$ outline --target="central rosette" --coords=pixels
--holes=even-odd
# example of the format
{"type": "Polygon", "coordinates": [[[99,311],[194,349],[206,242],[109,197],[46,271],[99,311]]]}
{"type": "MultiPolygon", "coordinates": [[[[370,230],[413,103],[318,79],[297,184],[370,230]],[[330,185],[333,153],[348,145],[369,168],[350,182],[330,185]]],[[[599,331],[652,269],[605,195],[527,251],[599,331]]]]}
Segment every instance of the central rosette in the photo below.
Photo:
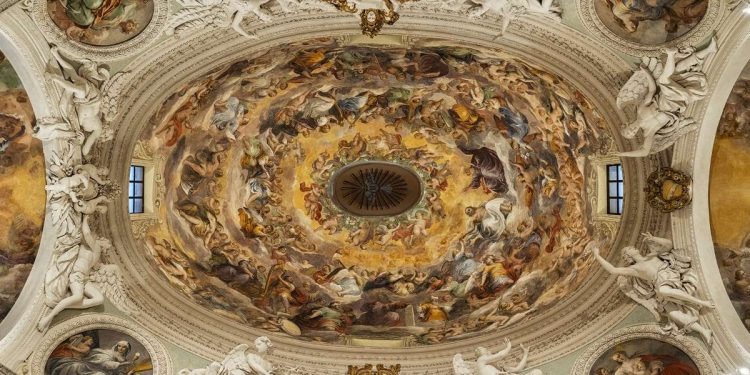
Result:
{"type": "Polygon", "coordinates": [[[422,196],[422,185],[420,179],[414,171],[407,167],[392,163],[382,162],[362,162],[345,166],[336,172],[331,180],[329,194],[335,204],[343,211],[356,216],[391,216],[401,214],[415,206],[420,200],[422,196]]]}

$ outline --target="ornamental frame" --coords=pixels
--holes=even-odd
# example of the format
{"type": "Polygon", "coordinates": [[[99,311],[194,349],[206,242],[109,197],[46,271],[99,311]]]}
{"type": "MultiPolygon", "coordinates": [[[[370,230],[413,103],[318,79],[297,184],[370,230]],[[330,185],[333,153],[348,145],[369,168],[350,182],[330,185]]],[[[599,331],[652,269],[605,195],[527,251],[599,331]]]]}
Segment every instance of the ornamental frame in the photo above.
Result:
{"type": "Polygon", "coordinates": [[[119,59],[143,51],[162,36],[171,11],[170,6],[170,1],[162,0],[154,0],[154,12],[149,23],[141,33],[131,39],[121,43],[110,46],[95,46],[71,40],[65,34],[52,20],[47,11],[47,0],[24,0],[22,6],[50,43],[58,46],[64,50],[80,57],[84,57],[101,62],[119,59]]]}
{"type": "Polygon", "coordinates": [[[718,27],[726,14],[726,7],[721,0],[709,0],[708,8],[704,17],[698,24],[685,34],[670,41],[653,45],[647,45],[627,40],[617,35],[606,27],[596,12],[595,5],[599,0],[579,0],[577,3],[579,16],[584,27],[602,42],[608,46],[620,51],[637,57],[648,56],[658,56],[663,48],[691,46],[698,45],[718,27]]]}
{"type": "Polygon", "coordinates": [[[598,359],[605,353],[612,348],[625,342],[637,339],[654,339],[674,346],[682,351],[689,356],[697,366],[701,374],[717,374],[717,369],[708,352],[698,340],[690,336],[678,336],[665,334],[661,328],[655,324],[643,324],[631,326],[614,331],[600,338],[588,346],[588,347],[578,358],[572,368],[571,375],[588,375],[592,373],[593,367],[598,359]]]}
{"type": "Polygon", "coordinates": [[[86,331],[96,329],[108,329],[126,334],[140,342],[146,349],[151,358],[154,367],[153,371],[154,375],[170,375],[174,373],[171,360],[164,347],[156,338],[145,332],[144,328],[132,321],[108,314],[83,314],[57,324],[46,333],[29,359],[28,364],[29,374],[42,374],[47,360],[49,356],[55,348],[71,336],[86,331]]]}

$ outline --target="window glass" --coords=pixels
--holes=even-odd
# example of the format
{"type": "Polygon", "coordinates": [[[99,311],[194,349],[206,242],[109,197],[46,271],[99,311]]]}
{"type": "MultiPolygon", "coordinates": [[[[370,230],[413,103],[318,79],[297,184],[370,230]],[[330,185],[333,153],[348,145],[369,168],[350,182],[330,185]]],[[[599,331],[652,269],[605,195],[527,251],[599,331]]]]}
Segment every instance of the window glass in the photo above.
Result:
{"type": "Polygon", "coordinates": [[[131,165],[130,172],[128,193],[129,195],[129,213],[144,213],[144,167],[142,166],[131,165]]]}
{"type": "Polygon", "coordinates": [[[607,214],[621,215],[623,211],[624,199],[624,182],[622,166],[621,164],[613,164],[611,165],[607,165],[607,214]]]}

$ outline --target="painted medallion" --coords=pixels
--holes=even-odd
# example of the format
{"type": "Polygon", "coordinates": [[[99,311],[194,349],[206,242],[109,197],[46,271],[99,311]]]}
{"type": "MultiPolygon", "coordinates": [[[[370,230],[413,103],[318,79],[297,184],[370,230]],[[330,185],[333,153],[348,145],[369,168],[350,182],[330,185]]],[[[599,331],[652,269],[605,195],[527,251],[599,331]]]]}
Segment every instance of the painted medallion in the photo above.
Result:
{"type": "Polygon", "coordinates": [[[4,318],[13,306],[31,270],[39,245],[45,210],[45,169],[41,142],[31,137],[34,114],[28,97],[22,86],[19,78],[8,60],[0,52],[0,208],[0,286],[0,319],[4,318]]]}
{"type": "Polygon", "coordinates": [[[605,352],[593,365],[590,375],[641,374],[665,374],[700,375],[698,368],[692,359],[680,349],[668,343],[648,338],[639,338],[619,344],[605,352]]]}
{"type": "Polygon", "coordinates": [[[710,210],[711,226],[717,260],[727,292],[737,312],[747,328],[750,329],[750,256],[750,216],[741,213],[750,212],[750,125],[750,64],[734,86],[723,112],[716,137],[712,159],[710,182],[710,210]]]}
{"type": "Polygon", "coordinates": [[[173,285],[210,310],[256,327],[316,341],[343,343],[348,339],[393,340],[430,344],[462,339],[522,322],[569,295],[588,276],[593,259],[583,250],[592,239],[592,227],[585,192],[585,158],[596,150],[604,134],[603,121],[584,96],[560,78],[494,50],[481,51],[452,46],[403,48],[340,47],[328,39],[279,47],[254,58],[240,61],[184,86],[164,103],[155,126],[140,137],[164,162],[160,168],[167,189],[158,215],[163,223],[151,228],[143,242],[154,262],[173,285]]]}
{"type": "Polygon", "coordinates": [[[707,11],[709,0],[660,0],[656,1],[638,0],[594,0],[594,7],[597,14],[604,26],[618,36],[628,41],[648,45],[657,45],[669,42],[684,35],[694,28],[703,18],[707,11]]]}
{"type": "Polygon", "coordinates": [[[45,369],[45,375],[63,374],[68,375],[113,374],[153,375],[153,367],[150,355],[143,345],[129,335],[108,329],[98,329],[96,330],[82,332],[71,336],[57,346],[52,352],[46,362],[45,369]]]}
{"type": "Polygon", "coordinates": [[[153,0],[47,0],[47,6],[48,14],[56,25],[65,32],[68,38],[75,41],[94,46],[110,46],[119,44],[133,38],[142,32],[150,22],[154,12],[154,5],[153,0]]]}

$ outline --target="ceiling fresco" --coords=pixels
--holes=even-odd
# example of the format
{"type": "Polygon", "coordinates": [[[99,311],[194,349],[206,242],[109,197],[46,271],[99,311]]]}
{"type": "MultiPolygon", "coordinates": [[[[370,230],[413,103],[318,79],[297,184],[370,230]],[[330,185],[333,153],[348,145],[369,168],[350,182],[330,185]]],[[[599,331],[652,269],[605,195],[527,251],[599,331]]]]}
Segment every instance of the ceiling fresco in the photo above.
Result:
{"type": "MultiPolygon", "coordinates": [[[[331,39],[281,46],[253,59],[238,62],[187,85],[169,97],[155,117],[155,126],[141,137],[162,158],[166,195],[157,214],[163,224],[151,228],[144,241],[156,264],[173,284],[209,309],[256,327],[311,340],[340,343],[345,335],[369,338],[409,338],[418,343],[429,344],[468,337],[522,320],[554,304],[577,288],[591,269],[592,258],[582,252],[593,236],[585,195],[585,157],[597,149],[603,136],[604,122],[581,93],[555,75],[527,65],[499,51],[480,51],[423,40],[414,48],[339,47],[331,39]],[[356,215],[345,211],[330,198],[332,177],[344,168],[363,161],[385,163],[409,170],[422,182],[418,200],[404,212],[388,216],[356,215]]],[[[394,189],[373,183],[380,190],[394,189]]]]}
{"type": "Polygon", "coordinates": [[[636,0],[632,1],[620,0],[595,0],[594,4],[597,15],[606,28],[625,40],[646,45],[657,45],[674,40],[684,35],[697,26],[707,12],[709,0],[670,0],[656,1],[636,0]]]}
{"type": "Polygon", "coordinates": [[[750,125],[750,64],[734,86],[724,110],[718,130],[712,158],[710,184],[710,210],[711,226],[717,259],[725,286],[735,308],[748,329],[750,329],[750,249],[750,217],[746,215],[736,215],[737,212],[750,212],[750,125]]]}
{"type": "Polygon", "coordinates": [[[150,354],[142,343],[124,333],[108,329],[97,329],[74,334],[55,347],[46,360],[44,375],[71,374],[112,374],[116,373],[125,374],[154,375],[153,366],[150,354]]]}
{"type": "Polygon", "coordinates": [[[50,17],[53,21],[66,35],[71,40],[94,46],[112,46],[130,40],[142,32],[150,22],[154,12],[154,0],[99,0],[93,1],[71,0],[47,0],[47,10],[50,17]]]}
{"type": "Polygon", "coordinates": [[[31,270],[40,241],[45,209],[45,168],[41,142],[31,137],[34,116],[29,99],[9,61],[0,52],[0,208],[0,286],[0,319],[5,317],[15,302],[31,270]]]}
{"type": "Polygon", "coordinates": [[[693,360],[683,351],[672,345],[658,340],[647,338],[638,338],[614,346],[599,357],[590,371],[590,375],[645,374],[699,375],[700,371],[693,360]]]}

